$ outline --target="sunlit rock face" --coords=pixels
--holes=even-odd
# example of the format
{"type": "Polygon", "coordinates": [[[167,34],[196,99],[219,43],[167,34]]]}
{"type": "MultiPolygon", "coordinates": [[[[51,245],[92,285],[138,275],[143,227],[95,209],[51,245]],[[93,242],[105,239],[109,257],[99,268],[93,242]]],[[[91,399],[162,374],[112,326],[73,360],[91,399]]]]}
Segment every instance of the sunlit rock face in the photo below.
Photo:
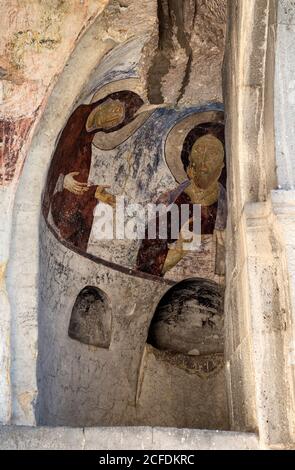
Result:
{"type": "Polygon", "coordinates": [[[195,104],[203,104],[214,101],[222,101],[221,79],[220,80],[225,40],[227,0],[211,0],[207,1],[187,0],[180,2],[176,0],[158,0],[159,36],[158,45],[149,74],[149,85],[148,89],[150,101],[156,103],[163,102],[186,105],[195,104]]]}
{"type": "Polygon", "coordinates": [[[75,0],[70,3],[58,0],[54,0],[50,2],[34,0],[20,4],[16,1],[12,0],[0,6],[2,39],[0,49],[0,72],[1,88],[0,133],[2,129],[6,136],[2,150],[4,156],[0,171],[0,185],[7,185],[18,178],[21,167],[24,161],[33,129],[40,117],[40,111],[45,106],[48,96],[48,91],[52,89],[55,79],[61,72],[74,47],[81,32],[88,27],[107,5],[108,0],[84,2],[75,0]]]}

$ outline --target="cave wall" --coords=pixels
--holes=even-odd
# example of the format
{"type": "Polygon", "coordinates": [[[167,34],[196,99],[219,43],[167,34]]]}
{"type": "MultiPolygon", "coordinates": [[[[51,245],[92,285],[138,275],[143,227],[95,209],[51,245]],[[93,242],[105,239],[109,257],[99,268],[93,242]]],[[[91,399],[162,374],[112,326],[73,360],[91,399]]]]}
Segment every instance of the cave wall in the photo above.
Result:
{"type": "MultiPolygon", "coordinates": [[[[127,7],[114,2],[106,14],[99,16],[107,2],[93,2],[85,4],[78,1],[74,3],[78,25],[75,30],[70,8],[62,17],[72,34],[61,35],[63,45],[53,51],[28,44],[23,49],[25,61],[21,69],[24,75],[33,78],[30,74],[31,64],[35,60],[42,64],[37,68],[40,78],[38,84],[41,88],[34,124],[29,134],[18,139],[15,133],[6,132],[4,146],[2,145],[3,154],[10,163],[13,148],[8,138],[18,145],[17,152],[19,159],[19,165],[13,181],[1,186],[1,277],[1,333],[2,337],[1,364],[3,364],[1,376],[2,423],[10,422],[12,418],[15,422],[35,423],[34,409],[37,392],[35,363],[37,347],[37,334],[39,243],[39,224],[41,197],[49,161],[47,150],[51,153],[57,136],[89,76],[99,61],[113,45],[125,41],[133,32],[156,31],[156,17],[155,4],[149,1],[141,5],[140,12],[134,1],[127,7]],[[49,95],[54,109],[54,118],[50,118],[46,136],[42,131],[41,117],[44,124],[49,119],[46,106],[49,95]],[[137,19],[136,24],[129,34],[125,27],[127,17],[135,11],[137,19]],[[51,90],[59,77],[62,100],[51,90]],[[47,54],[58,54],[58,60],[47,60],[47,54]],[[45,89],[41,86],[50,79],[49,86],[45,89]],[[21,287],[16,293],[14,285],[21,287]],[[66,63],[71,55],[72,63],[66,63]],[[27,220],[32,221],[29,226],[27,220]],[[33,132],[34,139],[31,145],[33,132]]],[[[8,42],[18,30],[19,23],[22,32],[22,22],[29,25],[31,21],[36,21],[36,29],[42,32],[41,21],[49,2],[42,2],[42,8],[36,0],[35,10],[42,9],[34,18],[29,13],[31,5],[22,4],[22,9],[18,10],[19,3],[12,3],[11,15],[1,14],[1,21],[10,21],[10,26],[4,28],[11,37],[8,42]]],[[[14,85],[24,90],[19,99],[20,103],[25,102],[24,109],[27,105],[31,116],[31,105],[34,101],[35,93],[30,94],[30,79],[24,78],[14,85]]],[[[0,107],[9,122],[14,122],[11,113],[23,112],[20,106],[11,106],[7,98],[7,107],[0,107]]],[[[14,82],[13,75],[8,74],[1,82],[1,86],[9,92],[14,82]]],[[[56,2],[52,2],[50,9],[53,21],[55,17],[56,2]]],[[[1,168],[5,167],[3,157],[1,168]]],[[[60,24],[60,32],[64,29],[60,24]]]]}
{"type": "MultiPolygon", "coordinates": [[[[146,345],[149,327],[158,303],[162,296],[176,280],[147,276],[134,271],[139,244],[130,240],[117,240],[97,241],[92,230],[86,252],[78,243],[70,241],[63,247],[62,222],[59,231],[53,220],[43,212],[41,218],[40,238],[38,328],[38,377],[37,424],[82,426],[105,425],[152,425],[195,428],[228,429],[227,401],[222,343],[216,354],[202,355],[196,351],[190,358],[166,355],[146,345]],[[108,348],[99,348],[79,342],[67,335],[72,309],[79,293],[86,286],[97,286],[109,300],[112,323],[110,344],[108,348]]],[[[127,133],[120,144],[109,145],[95,137],[92,148],[92,166],[89,177],[91,181],[110,184],[113,194],[126,194],[133,202],[155,201],[164,193],[175,188],[174,178],[165,160],[165,143],[171,130],[187,132],[194,127],[198,115],[205,115],[202,120],[222,115],[223,108],[218,98],[221,87],[220,65],[222,57],[222,50],[218,65],[219,77],[209,101],[205,91],[196,95],[196,99],[185,106],[176,107],[174,101],[165,103],[163,108],[154,109],[148,118],[130,137],[127,133]],[[182,130],[181,123],[186,121],[186,128],[182,130]]],[[[102,87],[122,82],[123,89],[127,79],[143,79],[135,90],[147,101],[152,60],[146,57],[155,41],[153,35],[143,30],[143,34],[112,48],[91,72],[79,95],[72,105],[71,112],[81,106],[91,102],[102,87]]],[[[192,276],[195,270],[191,269],[188,274],[176,273],[177,277],[192,276]]],[[[54,106],[49,108],[49,123],[54,113],[54,106]]],[[[182,139],[176,148],[181,153],[182,139]]],[[[179,81],[184,73],[179,70],[179,81]]]]}
{"type": "MultiPolygon", "coordinates": [[[[151,102],[160,101],[168,107],[183,106],[183,116],[190,112],[184,109],[189,106],[209,106],[222,102],[221,81],[221,68],[225,36],[225,2],[195,2],[163,2],[164,17],[155,2],[124,1],[104,2],[76,2],[71,10],[65,2],[35,2],[32,6],[36,15],[28,15],[28,5],[24,3],[21,9],[14,3],[3,21],[7,21],[5,59],[3,54],[2,79],[3,115],[10,125],[5,124],[4,152],[2,185],[5,225],[2,248],[3,269],[2,306],[1,328],[5,331],[2,354],[2,422],[13,422],[19,424],[33,424],[42,419],[40,410],[46,408],[41,393],[38,399],[37,365],[38,348],[41,359],[46,344],[60,353],[60,346],[64,340],[69,346],[66,356],[73,365],[66,373],[75,369],[75,358],[72,354],[76,342],[63,336],[68,329],[69,315],[79,289],[86,286],[75,279],[66,280],[65,273],[73,261],[67,251],[62,254],[58,248],[51,249],[55,242],[40,222],[41,198],[52,153],[61,130],[74,107],[86,100],[95,84],[96,70],[102,59],[110,50],[136,36],[145,38],[137,73],[148,96],[153,90],[155,63],[154,59],[163,46],[167,50],[169,67],[160,77],[160,100],[151,98],[151,102]],[[167,29],[167,7],[173,33],[163,44],[157,33],[167,29]],[[56,299],[65,296],[66,305],[60,301],[60,310],[66,309],[66,316],[50,317],[57,314],[56,299]],[[57,335],[51,324],[54,319],[63,323],[57,335]],[[17,92],[21,106],[11,106],[11,95],[15,96],[17,92]],[[33,122],[20,122],[20,138],[16,130],[15,121],[28,118],[33,122]],[[53,266],[48,271],[49,259],[53,266]],[[13,134],[13,143],[8,140],[13,134]]],[[[153,351],[143,356],[151,365],[146,368],[151,371],[142,382],[142,391],[151,391],[150,378],[154,373],[153,364],[158,363],[160,377],[159,386],[163,391],[161,400],[165,401],[165,389],[176,366],[159,361],[153,351]]],[[[48,400],[58,408],[46,411],[46,417],[52,424],[68,420],[70,412],[65,408],[64,418],[60,412],[58,401],[53,399],[56,384],[62,383],[58,362],[44,362],[41,369],[59,378],[48,391],[48,400]]],[[[213,403],[220,402],[220,413],[217,424],[212,415],[212,426],[227,426],[224,386],[224,373],[218,377],[221,392],[218,399],[212,395],[213,403]]],[[[118,411],[112,422],[129,419],[131,423],[147,422],[149,399],[143,398],[144,405],[141,414],[136,418],[118,411]]],[[[95,283],[97,267],[76,257],[76,264],[87,272],[86,284],[95,283]]],[[[191,380],[198,380],[200,395],[208,396],[207,386],[201,378],[191,379],[184,370],[180,373],[187,377],[187,392],[191,389],[191,380]]],[[[188,414],[184,426],[205,426],[205,405],[199,423],[188,414]]],[[[153,311],[152,302],[141,331],[142,337],[146,334],[153,311]]],[[[176,426],[179,419],[166,411],[162,411],[171,424],[176,426]]],[[[86,415],[76,416],[75,425],[81,420],[92,419],[85,404],[86,415]]],[[[162,419],[156,412],[149,423],[158,424],[162,419]]],[[[96,357],[96,353],[90,348],[83,360],[96,357]]],[[[68,383],[70,388],[74,376],[75,387],[80,376],[74,372],[68,383]]],[[[81,388],[75,404],[82,400],[85,390],[81,388]]],[[[94,416],[93,422],[104,422],[103,416],[94,416]]],[[[85,382],[93,370],[85,368],[85,382]]],[[[198,392],[189,406],[195,408],[198,392]]],[[[175,383],[179,385],[182,380],[178,378],[175,383]]],[[[139,348],[145,347],[145,339],[139,348]]],[[[134,378],[132,393],[134,398],[134,378]]]]}
{"type": "MultiPolygon", "coordinates": [[[[137,35],[148,35],[138,72],[150,102],[157,104],[188,106],[222,101],[221,73],[226,20],[228,24],[223,91],[226,107],[230,213],[227,245],[226,358],[227,381],[230,400],[229,414],[231,427],[237,430],[259,430],[262,446],[282,447],[294,442],[294,318],[293,310],[294,234],[293,136],[291,123],[293,114],[293,67],[292,44],[294,32],[294,2],[290,0],[268,1],[229,1],[227,11],[225,2],[215,0],[178,2],[171,0],[137,2],[133,0],[107,1],[42,1],[18,2],[13,0],[0,7],[2,36],[0,59],[0,163],[0,312],[0,366],[0,423],[36,424],[36,409],[46,408],[44,401],[37,402],[38,388],[37,378],[38,330],[43,320],[44,348],[47,342],[59,352],[70,317],[70,311],[80,290],[97,279],[91,262],[84,261],[85,278],[81,284],[71,272],[72,255],[59,245],[41,222],[41,195],[57,138],[75,105],[88,96],[90,91],[84,84],[90,83],[97,66],[108,51],[137,35]],[[41,283],[52,286],[64,301],[59,303],[67,312],[66,317],[54,317],[55,299],[48,290],[40,290],[41,283]],[[70,272],[69,301],[64,288],[65,269],[70,272]],[[52,326],[54,321],[62,323],[58,336],[52,326]],[[43,267],[53,262],[52,273],[43,267]],[[39,322],[38,312],[47,312],[39,322]],[[60,269],[60,259],[65,261],[65,268],[60,269]],[[49,310],[49,325],[45,320],[49,310]]],[[[165,391],[166,377],[174,373],[173,361],[167,362],[147,345],[141,361],[151,373],[144,377],[140,368],[139,395],[146,391],[144,401],[146,408],[150,405],[151,376],[160,371],[160,388],[165,391]]],[[[71,352],[76,353],[83,346],[67,337],[69,363],[73,362],[73,377],[80,380],[71,352]]],[[[95,368],[96,353],[89,348],[85,357],[91,359],[92,365],[85,373],[85,383],[95,368]]],[[[60,364],[50,363],[47,370],[56,374],[60,364]]],[[[60,411],[57,402],[54,417],[46,410],[52,423],[60,411]]],[[[156,402],[151,424],[158,423],[156,402]]],[[[143,328],[147,334],[149,325],[146,317],[143,328]]],[[[172,425],[177,425],[178,416],[170,418],[172,425]]],[[[155,288],[160,298],[163,292],[158,284],[155,288]]],[[[219,377],[222,391],[224,378],[219,377]]],[[[55,384],[61,384],[62,373],[55,384]]],[[[148,419],[144,411],[141,419],[148,419]]],[[[80,258],[73,265],[80,265],[80,258]]]]}

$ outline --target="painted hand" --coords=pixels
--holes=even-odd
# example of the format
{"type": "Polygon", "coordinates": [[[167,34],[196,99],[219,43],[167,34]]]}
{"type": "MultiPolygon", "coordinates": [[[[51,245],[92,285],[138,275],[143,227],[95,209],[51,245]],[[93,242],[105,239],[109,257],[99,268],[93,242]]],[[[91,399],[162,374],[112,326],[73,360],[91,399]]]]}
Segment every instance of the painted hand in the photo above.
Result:
{"type": "Polygon", "coordinates": [[[164,274],[169,271],[184,257],[183,244],[183,240],[181,236],[180,237],[175,243],[168,245],[169,250],[168,251],[166,259],[162,270],[162,274],[164,274]]]}
{"type": "Polygon", "coordinates": [[[69,191],[70,192],[77,195],[82,195],[86,192],[87,192],[89,188],[86,183],[81,183],[75,180],[74,176],[80,175],[79,174],[79,172],[71,172],[65,176],[64,181],[63,187],[69,191]]]}
{"type": "Polygon", "coordinates": [[[191,217],[183,226],[180,231],[178,240],[172,244],[168,245],[169,250],[168,251],[166,259],[163,267],[162,272],[164,274],[170,270],[180,262],[187,252],[184,247],[185,244],[191,242],[193,238],[189,229],[189,225],[194,221],[191,217]]]}
{"type": "Polygon", "coordinates": [[[107,185],[101,185],[97,187],[95,195],[95,198],[104,203],[109,205],[113,207],[115,207],[116,203],[116,199],[114,195],[111,194],[106,191],[106,187],[107,188],[111,187],[107,185]]]}

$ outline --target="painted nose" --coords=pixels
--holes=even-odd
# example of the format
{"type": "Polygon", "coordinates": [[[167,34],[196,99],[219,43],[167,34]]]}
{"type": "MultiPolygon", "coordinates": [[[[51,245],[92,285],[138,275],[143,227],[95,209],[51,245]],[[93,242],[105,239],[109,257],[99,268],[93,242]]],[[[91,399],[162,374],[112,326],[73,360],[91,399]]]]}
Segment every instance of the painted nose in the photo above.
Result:
{"type": "Polygon", "coordinates": [[[208,170],[207,165],[204,161],[203,161],[200,166],[200,170],[203,171],[207,171],[208,170]]]}

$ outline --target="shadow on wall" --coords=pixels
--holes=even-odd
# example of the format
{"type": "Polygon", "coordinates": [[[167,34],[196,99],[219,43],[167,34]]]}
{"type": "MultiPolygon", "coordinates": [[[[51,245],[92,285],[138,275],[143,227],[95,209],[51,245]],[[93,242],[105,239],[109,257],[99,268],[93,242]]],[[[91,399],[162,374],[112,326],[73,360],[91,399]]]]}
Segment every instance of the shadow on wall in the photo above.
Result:
{"type": "Polygon", "coordinates": [[[223,321],[223,293],[224,289],[215,282],[203,279],[186,280],[173,287],[164,295],[157,308],[150,326],[147,343],[160,350],[197,356],[214,353],[223,353],[224,346],[223,321]]]}
{"type": "Polygon", "coordinates": [[[181,426],[187,428],[212,429],[229,430],[224,361],[224,319],[223,308],[224,288],[213,281],[195,278],[183,281],[169,289],[163,296],[156,309],[150,325],[140,370],[137,393],[137,412],[142,424],[153,426],[162,426],[164,421],[167,427],[181,426]]]}
{"type": "Polygon", "coordinates": [[[74,305],[72,311],[68,332],[69,337],[82,343],[98,347],[108,349],[111,341],[111,308],[106,295],[99,289],[92,286],[87,286],[78,295],[74,305]]]}

